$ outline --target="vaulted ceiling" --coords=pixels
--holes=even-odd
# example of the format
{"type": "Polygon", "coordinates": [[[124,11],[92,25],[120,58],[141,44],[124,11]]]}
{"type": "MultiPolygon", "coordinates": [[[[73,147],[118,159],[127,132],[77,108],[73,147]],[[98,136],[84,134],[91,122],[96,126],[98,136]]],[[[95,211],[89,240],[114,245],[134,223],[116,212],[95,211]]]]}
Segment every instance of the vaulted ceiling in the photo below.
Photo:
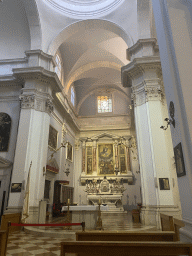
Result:
{"type": "Polygon", "coordinates": [[[95,90],[97,87],[102,88],[108,88],[112,86],[123,92],[124,93],[128,93],[128,89],[123,88],[121,84],[121,66],[128,64],[128,60],[126,58],[126,53],[127,45],[123,39],[116,34],[108,30],[102,29],[93,29],[89,28],[83,32],[78,32],[70,37],[62,43],[59,49],[62,59],[64,73],[64,77],[65,91],[67,94],[69,89],[72,84],[75,86],[77,94],[80,90],[76,88],[80,86],[83,91],[83,95],[77,95],[78,104],[81,100],[83,96],[91,90],[95,90]]]}

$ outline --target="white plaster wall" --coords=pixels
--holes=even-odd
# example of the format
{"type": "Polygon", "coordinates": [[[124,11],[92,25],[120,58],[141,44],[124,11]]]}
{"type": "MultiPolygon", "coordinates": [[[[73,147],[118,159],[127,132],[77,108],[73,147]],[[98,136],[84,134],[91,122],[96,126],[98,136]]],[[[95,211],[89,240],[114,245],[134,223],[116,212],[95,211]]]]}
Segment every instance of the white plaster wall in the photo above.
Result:
{"type": "Polygon", "coordinates": [[[30,49],[30,35],[28,23],[25,11],[23,4],[21,0],[14,1],[10,0],[6,0],[1,3],[0,8],[0,49],[1,47],[0,55],[0,59],[7,59],[23,57],[25,56],[24,52],[30,49]]]}
{"type": "MultiPolygon", "coordinates": [[[[0,156],[13,163],[17,137],[19,119],[20,111],[20,104],[19,100],[20,90],[21,88],[18,86],[10,86],[6,87],[0,87],[0,112],[3,112],[8,114],[11,118],[11,127],[9,145],[8,152],[0,152],[0,156]]],[[[6,191],[6,195],[5,200],[4,209],[6,208],[7,204],[9,189],[12,167],[5,169],[0,169],[1,188],[0,189],[0,210],[1,208],[3,192],[4,191],[6,191]]]]}
{"type": "Polygon", "coordinates": [[[153,1],[153,7],[157,33],[158,42],[160,50],[160,54],[162,66],[166,97],[168,105],[170,101],[174,102],[176,111],[175,112],[176,128],[171,127],[172,138],[174,147],[180,142],[182,143],[186,172],[186,176],[178,178],[178,183],[182,209],[183,219],[185,221],[186,227],[182,233],[186,235],[185,238],[187,237],[192,240],[191,216],[192,208],[192,186],[191,188],[192,180],[192,160],[191,133],[192,129],[191,124],[191,83],[190,85],[191,77],[191,59],[192,55],[191,52],[192,48],[191,37],[191,5],[190,1],[185,1],[175,0],[177,1],[168,0],[166,1],[153,1]]]}
{"type": "MultiPolygon", "coordinates": [[[[113,91],[112,94],[112,111],[114,111],[110,114],[118,115],[125,114],[129,114],[129,109],[130,99],[129,99],[124,95],[123,94],[118,92],[119,91],[113,91]]],[[[82,104],[79,111],[79,116],[89,116],[96,115],[98,114],[97,109],[97,96],[94,94],[89,95],[82,104]]],[[[100,117],[102,118],[101,114],[100,117]]]]}

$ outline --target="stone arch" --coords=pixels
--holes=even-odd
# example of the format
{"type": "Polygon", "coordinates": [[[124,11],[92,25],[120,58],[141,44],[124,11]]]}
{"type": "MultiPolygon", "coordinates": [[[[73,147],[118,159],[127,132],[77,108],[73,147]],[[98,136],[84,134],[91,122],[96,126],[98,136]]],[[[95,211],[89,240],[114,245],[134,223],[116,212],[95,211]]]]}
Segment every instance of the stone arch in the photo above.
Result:
{"type": "Polygon", "coordinates": [[[96,62],[91,62],[87,64],[82,66],[73,72],[70,76],[70,78],[66,83],[65,91],[66,93],[67,94],[71,85],[78,77],[79,76],[83,73],[92,69],[96,69],[101,67],[110,68],[116,70],[121,71],[121,65],[118,64],[114,62],[104,61],[94,61],[96,62]]]}
{"type": "Polygon", "coordinates": [[[128,47],[132,46],[134,44],[133,41],[132,37],[125,32],[125,30],[118,25],[112,22],[107,20],[97,19],[86,19],[88,20],[79,21],[72,24],[68,26],[61,31],[59,35],[56,36],[50,44],[47,50],[47,53],[54,56],[57,50],[62,43],[73,34],[77,33],[81,30],[82,32],[90,28],[99,28],[107,30],[112,32],[116,34],[120,37],[127,43],[128,47]]]}
{"type": "Polygon", "coordinates": [[[31,50],[41,49],[42,47],[42,36],[40,20],[38,9],[37,5],[35,0],[24,0],[23,3],[25,8],[26,14],[28,21],[30,31],[31,43],[31,50]]]}

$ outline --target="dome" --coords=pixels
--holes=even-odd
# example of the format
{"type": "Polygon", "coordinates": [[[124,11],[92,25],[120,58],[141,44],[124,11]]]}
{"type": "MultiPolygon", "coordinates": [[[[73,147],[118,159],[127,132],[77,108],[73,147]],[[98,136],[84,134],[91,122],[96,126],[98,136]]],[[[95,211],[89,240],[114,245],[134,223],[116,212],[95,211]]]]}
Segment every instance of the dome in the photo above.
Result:
{"type": "Polygon", "coordinates": [[[45,0],[48,4],[57,10],[63,13],[67,16],[73,18],[79,18],[84,19],[93,17],[99,17],[107,14],[113,11],[118,7],[125,1],[123,0],[45,0]]]}

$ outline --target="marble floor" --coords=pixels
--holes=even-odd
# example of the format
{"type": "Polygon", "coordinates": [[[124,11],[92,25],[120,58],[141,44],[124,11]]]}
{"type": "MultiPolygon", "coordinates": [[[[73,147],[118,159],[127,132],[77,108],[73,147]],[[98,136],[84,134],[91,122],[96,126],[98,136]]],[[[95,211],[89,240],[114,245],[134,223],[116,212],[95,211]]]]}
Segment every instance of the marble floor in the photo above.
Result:
{"type": "MultiPolygon", "coordinates": [[[[26,230],[26,232],[22,231],[16,232],[9,234],[8,244],[7,249],[7,256],[21,256],[40,255],[38,256],[45,255],[49,256],[54,255],[60,255],[60,243],[63,241],[71,241],[75,240],[75,226],[72,228],[74,229],[69,231],[65,230],[61,227],[50,227],[39,230],[36,226],[34,229],[26,230]]],[[[123,232],[128,230],[130,231],[149,230],[155,227],[146,227],[139,223],[133,223],[130,214],[127,214],[125,219],[127,223],[126,224],[126,230],[124,226],[125,222],[119,225],[118,231],[122,230],[123,232]]],[[[51,221],[53,223],[59,223],[63,222],[63,218],[56,218],[51,221]]],[[[107,229],[104,230],[107,231],[107,229]]]]}

